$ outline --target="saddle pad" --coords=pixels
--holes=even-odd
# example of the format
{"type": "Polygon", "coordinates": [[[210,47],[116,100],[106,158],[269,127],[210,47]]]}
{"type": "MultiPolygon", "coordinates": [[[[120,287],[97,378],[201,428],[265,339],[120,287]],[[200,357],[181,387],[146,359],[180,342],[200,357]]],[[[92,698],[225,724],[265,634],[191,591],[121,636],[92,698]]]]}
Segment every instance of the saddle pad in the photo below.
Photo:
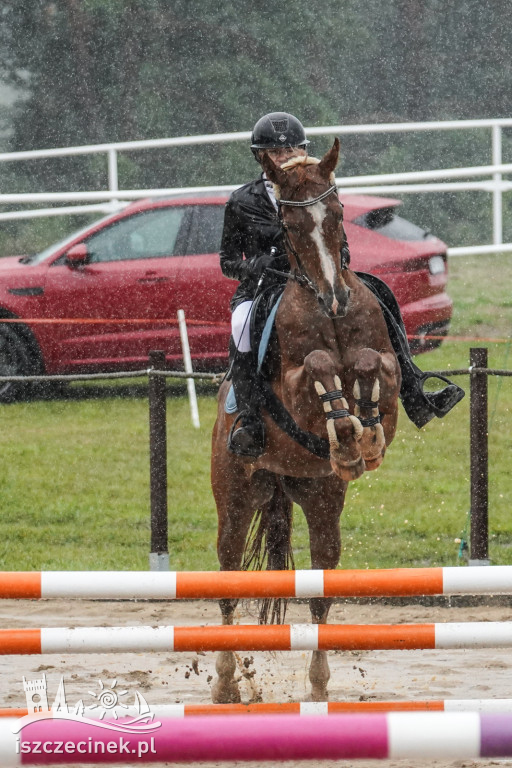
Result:
{"type": "Polygon", "coordinates": [[[236,413],[237,411],[237,404],[232,383],[229,390],[224,404],[225,412],[229,414],[236,413]]]}
{"type": "MultiPolygon", "coordinates": [[[[259,375],[266,354],[277,311],[283,294],[281,294],[272,309],[267,319],[262,333],[258,350],[258,361],[257,372],[259,375]]],[[[233,384],[231,386],[225,401],[225,412],[229,414],[235,413],[237,411],[237,407],[233,384]]]]}

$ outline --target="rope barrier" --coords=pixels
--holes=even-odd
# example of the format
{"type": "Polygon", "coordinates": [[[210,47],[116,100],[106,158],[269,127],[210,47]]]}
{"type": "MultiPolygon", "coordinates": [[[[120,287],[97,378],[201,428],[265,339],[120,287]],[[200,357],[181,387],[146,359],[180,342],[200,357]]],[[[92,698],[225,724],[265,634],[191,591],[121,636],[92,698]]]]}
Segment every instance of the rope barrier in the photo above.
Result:
{"type": "MultiPolygon", "coordinates": [[[[182,378],[207,379],[220,384],[226,373],[190,372],[151,369],[147,368],[142,370],[105,373],[81,374],[40,375],[18,376],[0,376],[0,383],[9,381],[18,382],[58,381],[98,380],[105,379],[140,378],[151,374],[164,376],[168,378],[182,378]]],[[[491,376],[512,376],[512,370],[475,367],[434,371],[432,373],[436,375],[447,376],[470,375],[474,373],[485,373],[491,376]]]]}
{"type": "Polygon", "coordinates": [[[474,373],[486,373],[487,375],[502,376],[512,376],[512,371],[505,369],[497,369],[469,366],[468,368],[454,369],[450,369],[439,371],[434,371],[433,373],[446,376],[467,375],[474,373]]]}
{"type": "MultiPolygon", "coordinates": [[[[172,318],[0,318],[0,323],[27,324],[108,324],[112,323],[123,324],[162,324],[179,325],[179,320],[172,318]]],[[[187,325],[208,326],[217,326],[230,328],[230,323],[223,321],[192,320],[187,319],[187,325]]]]}
{"type": "Polygon", "coordinates": [[[161,375],[167,378],[200,379],[207,379],[211,380],[215,383],[220,383],[225,374],[224,373],[190,372],[163,370],[159,370],[148,368],[143,370],[105,373],[81,374],[41,375],[17,376],[0,376],[0,382],[25,382],[58,381],[98,380],[105,379],[136,378],[145,377],[151,375],[161,375]]]}

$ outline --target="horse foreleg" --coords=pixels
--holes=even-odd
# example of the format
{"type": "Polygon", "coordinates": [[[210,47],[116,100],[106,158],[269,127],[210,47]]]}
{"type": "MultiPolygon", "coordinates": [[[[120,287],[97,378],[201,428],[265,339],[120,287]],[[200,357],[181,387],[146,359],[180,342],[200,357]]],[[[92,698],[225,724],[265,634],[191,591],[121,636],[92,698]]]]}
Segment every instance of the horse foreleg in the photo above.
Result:
{"type": "Polygon", "coordinates": [[[382,353],[382,360],[380,393],[380,400],[379,405],[381,416],[381,421],[385,436],[386,446],[389,446],[394,438],[396,432],[398,417],[398,401],[401,384],[401,373],[394,353],[382,353]]]}
{"type": "Polygon", "coordinates": [[[330,449],[330,461],[333,471],[343,480],[347,482],[354,480],[361,476],[365,470],[365,464],[359,442],[363,431],[358,419],[348,411],[348,405],[341,389],[341,382],[332,359],[328,353],[322,350],[315,350],[306,356],[304,360],[304,369],[314,386],[316,393],[322,401],[326,419],[326,423],[330,449]]]}
{"type": "Polygon", "coordinates": [[[394,358],[379,353],[374,350],[366,348],[359,351],[354,364],[354,377],[353,395],[355,402],[354,413],[359,419],[363,428],[361,443],[361,449],[367,470],[376,469],[382,462],[387,446],[392,440],[395,434],[397,417],[397,396],[398,392],[394,358]]]}

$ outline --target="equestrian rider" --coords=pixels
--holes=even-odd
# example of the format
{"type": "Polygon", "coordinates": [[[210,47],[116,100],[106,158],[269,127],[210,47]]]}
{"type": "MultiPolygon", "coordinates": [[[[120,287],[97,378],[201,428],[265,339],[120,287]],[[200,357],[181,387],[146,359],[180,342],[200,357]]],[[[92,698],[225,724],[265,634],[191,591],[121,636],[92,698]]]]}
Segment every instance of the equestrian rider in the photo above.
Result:
{"type": "MultiPolygon", "coordinates": [[[[289,265],[272,185],[263,172],[259,177],[238,189],[232,194],[226,206],[220,258],[220,265],[224,276],[241,281],[231,301],[232,317],[232,366],[231,371],[237,407],[241,419],[230,436],[229,447],[234,453],[256,457],[262,453],[264,446],[264,431],[255,397],[255,379],[256,353],[251,349],[250,328],[250,314],[257,289],[272,282],[277,284],[285,282],[287,278],[265,271],[270,267],[279,271],[289,272],[289,265]]],[[[294,156],[306,156],[308,143],[303,126],[297,118],[286,113],[276,112],[264,116],[255,125],[252,134],[251,149],[258,164],[264,153],[270,155],[275,162],[281,165],[294,156]]]]}
{"type": "MultiPolygon", "coordinates": [[[[240,281],[231,303],[232,315],[231,372],[238,414],[227,444],[233,453],[256,458],[264,451],[265,438],[263,421],[260,417],[256,377],[257,350],[251,350],[250,327],[250,315],[256,293],[267,286],[283,284],[287,277],[268,270],[288,273],[290,268],[273,187],[263,172],[259,177],[233,192],[226,205],[220,257],[221,270],[226,277],[240,281]]],[[[402,369],[403,381],[401,396],[407,415],[420,427],[435,415],[443,415],[464,395],[461,389],[452,384],[440,392],[436,403],[432,402],[433,393],[423,393],[422,385],[425,375],[411,361],[406,335],[396,300],[389,288],[374,276],[357,273],[377,297],[381,303],[393,346],[402,369]]],[[[301,122],[290,113],[274,112],[261,117],[254,127],[251,139],[251,149],[257,162],[267,153],[280,166],[293,157],[307,155],[308,140],[301,122]]],[[[351,260],[346,239],[340,253],[342,266],[347,266],[351,260]]]]}

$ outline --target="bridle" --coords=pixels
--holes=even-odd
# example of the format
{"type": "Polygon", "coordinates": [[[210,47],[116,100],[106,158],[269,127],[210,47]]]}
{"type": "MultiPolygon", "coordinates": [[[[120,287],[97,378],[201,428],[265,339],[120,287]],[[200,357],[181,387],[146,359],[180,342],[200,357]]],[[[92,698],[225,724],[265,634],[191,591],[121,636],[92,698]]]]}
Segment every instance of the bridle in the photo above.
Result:
{"type": "Polygon", "coordinates": [[[321,201],[327,197],[331,194],[337,191],[337,187],[335,184],[330,187],[324,192],[320,195],[310,200],[302,201],[278,200],[278,205],[285,205],[295,207],[307,207],[317,203],[321,201]]]}
{"type": "MultiPolygon", "coordinates": [[[[311,290],[316,294],[318,293],[317,288],[304,271],[300,257],[292,243],[288,233],[288,228],[283,218],[282,211],[282,206],[297,207],[309,207],[323,200],[332,194],[337,192],[337,187],[335,183],[325,191],[316,197],[305,201],[277,200],[279,221],[282,228],[286,247],[294,257],[298,268],[295,272],[289,274],[298,284],[311,290]]],[[[342,251],[341,260],[341,269],[345,269],[348,266],[342,251]]],[[[339,204],[343,209],[343,204],[338,200],[339,204]]],[[[269,271],[278,272],[272,269],[269,271]]]]}

